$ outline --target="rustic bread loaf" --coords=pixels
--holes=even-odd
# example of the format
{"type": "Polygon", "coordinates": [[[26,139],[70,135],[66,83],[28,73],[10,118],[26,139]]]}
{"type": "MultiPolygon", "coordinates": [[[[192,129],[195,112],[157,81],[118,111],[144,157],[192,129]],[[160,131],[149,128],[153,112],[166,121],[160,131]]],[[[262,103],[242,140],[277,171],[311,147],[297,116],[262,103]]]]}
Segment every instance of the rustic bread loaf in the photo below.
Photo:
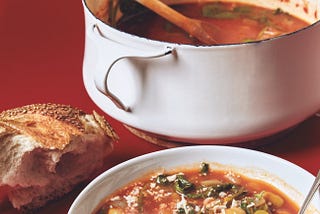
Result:
{"type": "Polygon", "coordinates": [[[49,201],[61,196],[72,190],[75,186],[89,177],[94,172],[103,165],[104,158],[112,151],[113,144],[118,138],[113,130],[103,117],[99,116],[95,111],[93,114],[88,114],[78,109],[69,106],[57,104],[36,104],[5,111],[0,114],[0,186],[9,186],[10,188],[8,195],[9,199],[14,207],[22,211],[34,210],[44,205],[49,201]]]}

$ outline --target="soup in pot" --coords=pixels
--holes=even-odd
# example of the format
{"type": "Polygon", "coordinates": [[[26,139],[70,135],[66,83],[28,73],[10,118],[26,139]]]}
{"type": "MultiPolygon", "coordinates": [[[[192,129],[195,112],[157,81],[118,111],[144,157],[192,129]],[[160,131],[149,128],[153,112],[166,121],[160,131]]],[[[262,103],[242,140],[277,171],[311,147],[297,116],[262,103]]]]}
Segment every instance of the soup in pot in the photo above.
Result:
{"type": "Polygon", "coordinates": [[[93,214],[107,214],[144,213],[149,214],[153,213],[172,214],[295,214],[299,211],[297,205],[291,201],[289,197],[273,186],[265,182],[246,177],[243,175],[228,171],[211,170],[209,164],[205,163],[201,163],[199,168],[158,173],[145,176],[137,180],[121,189],[104,199],[93,214]]]}
{"type": "MultiPolygon", "coordinates": [[[[241,43],[267,39],[290,33],[296,31],[309,25],[309,23],[294,16],[279,8],[273,10],[253,5],[234,2],[204,2],[200,3],[191,3],[176,5],[172,8],[189,17],[210,23],[215,30],[213,37],[219,44],[241,43]]],[[[195,38],[189,35],[181,29],[159,16],[146,9],[134,12],[127,9],[124,13],[123,17],[117,22],[116,28],[125,32],[149,39],[182,44],[203,45],[195,38]]]]}

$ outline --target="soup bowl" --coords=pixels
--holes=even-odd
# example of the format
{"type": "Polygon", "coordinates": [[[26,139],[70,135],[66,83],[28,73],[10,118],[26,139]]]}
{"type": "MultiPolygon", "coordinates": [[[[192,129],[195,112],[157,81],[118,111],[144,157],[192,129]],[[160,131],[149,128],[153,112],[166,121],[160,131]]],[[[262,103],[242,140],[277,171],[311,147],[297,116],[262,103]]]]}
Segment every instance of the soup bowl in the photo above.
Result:
{"type": "MultiPolygon", "coordinates": [[[[205,162],[210,164],[210,169],[217,170],[231,171],[256,180],[260,180],[269,183],[289,197],[295,203],[299,206],[302,202],[307,194],[314,180],[314,176],[303,169],[283,159],[264,153],[253,150],[228,146],[214,145],[199,145],[197,146],[191,146],[168,149],[147,154],[129,160],[111,168],[100,175],[87,185],[75,200],[69,210],[68,214],[88,213],[92,213],[105,198],[126,185],[152,172],[162,171],[169,171],[173,169],[190,168],[198,167],[200,162],[205,162]]],[[[314,214],[319,213],[319,195],[316,193],[306,213],[314,214]]]]}
{"type": "MultiPolygon", "coordinates": [[[[270,8],[281,8],[311,24],[307,27],[289,34],[270,39],[247,43],[204,46],[196,46],[156,41],[125,33],[111,26],[101,13],[110,16],[106,0],[105,10],[99,10],[104,1],[98,0],[83,0],[85,19],[85,49],[83,69],[84,86],[92,100],[106,113],[117,120],[129,126],[164,139],[194,143],[229,144],[253,140],[269,136],[294,126],[317,112],[320,106],[320,27],[319,16],[320,0],[293,0],[289,1],[273,0],[268,1],[248,0],[240,1],[247,3],[270,8]]],[[[195,2],[191,0],[182,0],[178,3],[195,2]]],[[[167,0],[163,2],[170,4],[175,1],[167,0]]]]}

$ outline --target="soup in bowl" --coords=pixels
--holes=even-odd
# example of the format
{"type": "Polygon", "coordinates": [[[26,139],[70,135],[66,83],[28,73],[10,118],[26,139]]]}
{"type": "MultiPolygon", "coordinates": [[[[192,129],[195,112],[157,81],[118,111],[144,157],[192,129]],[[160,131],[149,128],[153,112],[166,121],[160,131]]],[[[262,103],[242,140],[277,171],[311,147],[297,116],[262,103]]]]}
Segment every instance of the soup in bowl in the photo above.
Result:
{"type": "MultiPolygon", "coordinates": [[[[69,210],[69,214],[82,213],[102,214],[121,213],[214,213],[281,214],[296,214],[303,200],[314,180],[314,176],[292,163],[268,154],[252,150],[234,147],[220,146],[190,146],[159,151],[134,158],[118,165],[106,171],[91,182],[80,194],[76,199],[69,210]]],[[[316,194],[306,213],[314,214],[319,213],[319,196],[316,194]]]]}
{"type": "Polygon", "coordinates": [[[278,0],[262,1],[257,0],[221,1],[167,0],[163,2],[188,17],[211,24],[216,33],[215,44],[204,44],[178,27],[139,5],[126,8],[126,4],[132,4],[132,1],[119,1],[83,0],[86,23],[86,40],[83,70],[84,83],[90,97],[104,112],[128,126],[164,139],[181,142],[213,144],[231,144],[263,138],[293,127],[318,111],[320,106],[320,63],[318,59],[320,48],[320,27],[318,14],[320,2],[316,0],[296,0],[286,1],[278,0]]]}

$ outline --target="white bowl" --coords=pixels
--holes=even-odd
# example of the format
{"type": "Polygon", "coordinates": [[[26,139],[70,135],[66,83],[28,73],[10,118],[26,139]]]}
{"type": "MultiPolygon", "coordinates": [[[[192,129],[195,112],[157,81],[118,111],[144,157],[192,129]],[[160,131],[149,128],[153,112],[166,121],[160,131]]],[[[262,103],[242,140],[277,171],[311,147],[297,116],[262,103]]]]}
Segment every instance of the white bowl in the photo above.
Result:
{"type": "MultiPolygon", "coordinates": [[[[122,163],[110,169],[103,173],[91,182],[80,194],[73,203],[68,214],[90,214],[105,197],[134,180],[149,172],[159,169],[165,169],[169,170],[183,166],[189,167],[204,161],[211,164],[211,169],[229,169],[252,178],[263,180],[273,185],[286,194],[296,203],[301,204],[305,196],[308,192],[315,178],[313,175],[296,165],[280,158],[262,152],[241,148],[225,146],[187,146],[159,151],[137,157],[122,163]]],[[[319,213],[320,196],[316,194],[307,213],[319,213]]]]}

